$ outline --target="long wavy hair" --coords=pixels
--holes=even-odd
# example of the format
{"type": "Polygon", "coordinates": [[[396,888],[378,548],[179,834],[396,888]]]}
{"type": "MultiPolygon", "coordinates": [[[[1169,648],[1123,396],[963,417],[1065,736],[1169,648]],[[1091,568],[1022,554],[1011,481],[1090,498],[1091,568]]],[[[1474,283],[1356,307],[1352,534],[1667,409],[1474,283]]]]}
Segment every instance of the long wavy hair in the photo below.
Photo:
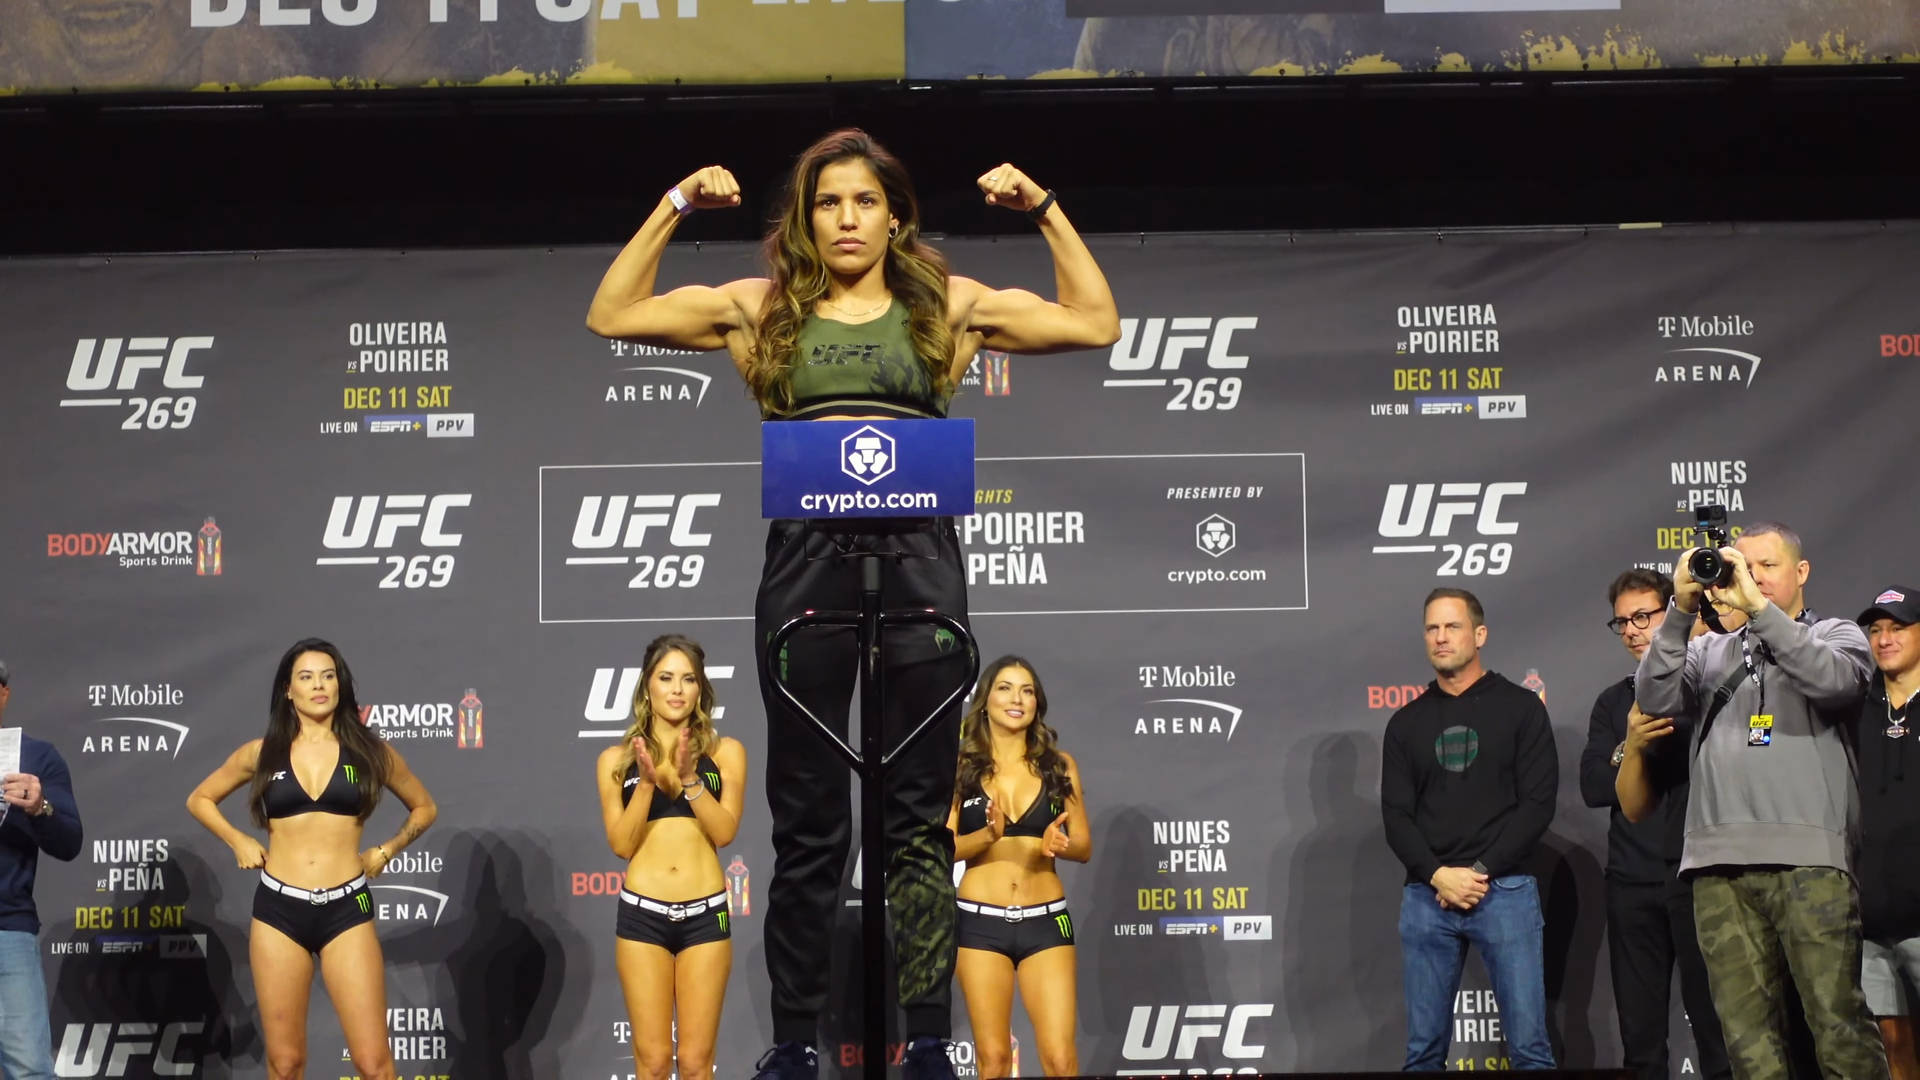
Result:
{"type": "Polygon", "coordinates": [[[773,282],[749,359],[745,381],[767,416],[793,411],[792,370],[800,327],[829,287],[829,273],[820,253],[812,216],[819,175],[826,166],[852,160],[863,161],[879,179],[889,212],[899,225],[883,256],[885,285],[909,310],[909,335],[934,387],[942,394],[952,393],[953,336],[947,321],[948,264],[942,254],[921,240],[919,208],[913,185],[902,163],[863,131],[852,127],[825,135],[799,156],[782,191],[778,211],[762,244],[773,282]]]}
{"type": "Polygon", "coordinates": [[[623,781],[627,770],[636,760],[631,741],[636,737],[644,738],[648,753],[656,765],[663,760],[665,745],[654,729],[654,720],[648,688],[659,667],[670,653],[677,651],[686,656],[693,669],[699,688],[698,696],[682,737],[688,744],[689,760],[696,763],[719,739],[712,722],[715,694],[706,670],[704,650],[698,643],[683,635],[668,634],[657,637],[649,643],[643,656],[643,673],[635,689],[631,706],[633,721],[622,737],[621,751],[613,770],[615,782],[623,781]]]}
{"type": "Polygon", "coordinates": [[[964,798],[971,794],[984,791],[984,783],[995,772],[990,722],[987,713],[989,695],[1001,672],[1010,667],[1022,668],[1032,676],[1035,690],[1035,715],[1025,731],[1026,742],[1025,759],[1029,767],[1042,781],[1042,797],[1064,806],[1072,791],[1064,759],[1057,748],[1057,734],[1046,721],[1048,705],[1043,683],[1034,666],[1026,658],[1006,654],[983,668],[970,705],[961,722],[961,742],[956,788],[964,798]]]}
{"type": "Polygon", "coordinates": [[[340,763],[356,765],[355,785],[359,792],[357,818],[363,822],[375,808],[390,776],[391,764],[385,740],[362,723],[354,682],[349,667],[337,647],[323,639],[307,638],[294,643],[279,660],[273,682],[269,718],[250,791],[249,805],[253,822],[262,829],[268,827],[264,796],[275,772],[291,769],[291,745],[300,728],[300,719],[288,695],[295,661],[303,654],[315,651],[329,657],[336,673],[338,686],[330,727],[340,746],[340,763]]]}

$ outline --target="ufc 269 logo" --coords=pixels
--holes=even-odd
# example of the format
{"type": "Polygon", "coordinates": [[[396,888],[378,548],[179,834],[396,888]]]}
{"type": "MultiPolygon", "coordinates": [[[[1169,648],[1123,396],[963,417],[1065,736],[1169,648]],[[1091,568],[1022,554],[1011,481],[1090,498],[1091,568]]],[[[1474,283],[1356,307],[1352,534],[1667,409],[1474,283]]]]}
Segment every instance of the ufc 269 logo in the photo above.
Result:
{"type": "MultiPolygon", "coordinates": [[[[1526,494],[1526,482],[1484,483],[1389,484],[1377,530],[1380,537],[1391,540],[1422,541],[1453,537],[1456,523],[1470,526],[1475,534],[1486,538],[1517,535],[1518,523],[1503,518],[1507,500],[1526,494]]],[[[1372,550],[1374,554],[1444,553],[1445,558],[1436,576],[1472,576],[1505,574],[1510,567],[1514,547],[1508,540],[1436,543],[1430,542],[1376,544],[1372,550]]]]}
{"type": "Polygon", "coordinates": [[[571,537],[572,551],[565,560],[568,566],[635,565],[636,571],[628,581],[628,589],[697,587],[703,577],[705,558],[700,552],[634,553],[646,545],[649,529],[657,536],[664,532],[667,542],[675,548],[703,548],[711,545],[712,533],[697,531],[696,516],[701,510],[720,506],[720,492],[686,494],[590,495],[582,497],[571,537]]]}
{"type": "Polygon", "coordinates": [[[1156,1068],[1130,1067],[1117,1070],[1116,1075],[1215,1075],[1258,1074],[1266,1045],[1257,1041],[1256,1022],[1272,1017],[1273,1004],[1192,1004],[1188,1005],[1133,1006],[1121,1052],[1128,1064],[1156,1063],[1156,1068]]]}
{"type": "Polygon", "coordinates": [[[179,337],[83,338],[77,340],[66,383],[67,394],[60,402],[61,407],[131,407],[120,428],[132,431],[189,428],[197,414],[197,398],[190,393],[168,393],[201,389],[205,376],[189,373],[188,365],[196,352],[213,349],[215,340],[212,336],[187,336],[179,337]],[[148,372],[157,373],[162,394],[150,397],[127,394],[153,382],[142,378],[148,372]]]}
{"type": "Polygon", "coordinates": [[[387,569],[378,586],[383,589],[443,588],[449,584],[457,562],[453,550],[459,547],[464,534],[450,530],[448,517],[453,510],[471,507],[471,493],[426,495],[417,494],[338,496],[333,499],[322,542],[329,552],[387,551],[398,548],[411,552],[423,547],[429,551],[417,553],[325,555],[315,559],[318,566],[385,565],[387,569]]]}
{"type": "Polygon", "coordinates": [[[199,1048],[181,1043],[205,1030],[203,1022],[122,1022],[118,1023],[67,1023],[58,1046],[55,1075],[61,1077],[125,1077],[131,1064],[137,1071],[134,1075],[191,1076],[198,1074],[199,1048]]]}
{"type": "Polygon", "coordinates": [[[1213,372],[1237,372],[1248,368],[1249,356],[1234,353],[1234,334],[1258,328],[1258,318],[1251,316],[1121,319],[1121,336],[1110,352],[1109,369],[1118,375],[1105,378],[1104,387],[1156,388],[1171,385],[1175,391],[1165,406],[1168,411],[1232,410],[1238,405],[1243,383],[1238,374],[1218,375],[1213,372]],[[1155,375],[1151,372],[1178,372],[1188,353],[1203,361],[1208,373],[1197,377],[1182,375],[1155,375]]]}

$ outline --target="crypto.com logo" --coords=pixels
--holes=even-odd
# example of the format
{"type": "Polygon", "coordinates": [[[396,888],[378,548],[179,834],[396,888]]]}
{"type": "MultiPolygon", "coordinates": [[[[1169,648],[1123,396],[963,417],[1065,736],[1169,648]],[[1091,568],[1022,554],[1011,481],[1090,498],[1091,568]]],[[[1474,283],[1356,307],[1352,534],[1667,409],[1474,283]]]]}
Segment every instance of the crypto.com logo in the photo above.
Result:
{"type": "Polygon", "coordinates": [[[897,448],[893,437],[869,425],[862,428],[843,438],[841,445],[841,472],[866,485],[870,485],[892,474],[897,466],[897,448]]]}

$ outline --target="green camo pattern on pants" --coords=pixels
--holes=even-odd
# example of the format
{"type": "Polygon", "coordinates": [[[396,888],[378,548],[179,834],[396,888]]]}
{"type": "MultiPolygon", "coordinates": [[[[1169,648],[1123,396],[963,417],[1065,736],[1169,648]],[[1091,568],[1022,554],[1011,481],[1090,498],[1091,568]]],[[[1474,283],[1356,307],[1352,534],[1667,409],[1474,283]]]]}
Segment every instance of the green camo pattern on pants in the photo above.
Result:
{"type": "Polygon", "coordinates": [[[1787,979],[1798,989],[1824,1077],[1830,1080],[1885,1080],[1890,1075],[1881,1039],[1858,982],[1862,951],[1858,898],[1852,879],[1842,871],[1824,866],[1703,873],[1692,880],[1697,932],[1734,1074],[1740,1080],[1785,1080],[1789,1076],[1784,1032],[1787,979]]]}
{"type": "Polygon", "coordinates": [[[886,884],[896,960],[900,1003],[904,1006],[918,1004],[951,983],[957,952],[952,836],[943,819],[917,829],[907,844],[895,849],[886,884]]]}

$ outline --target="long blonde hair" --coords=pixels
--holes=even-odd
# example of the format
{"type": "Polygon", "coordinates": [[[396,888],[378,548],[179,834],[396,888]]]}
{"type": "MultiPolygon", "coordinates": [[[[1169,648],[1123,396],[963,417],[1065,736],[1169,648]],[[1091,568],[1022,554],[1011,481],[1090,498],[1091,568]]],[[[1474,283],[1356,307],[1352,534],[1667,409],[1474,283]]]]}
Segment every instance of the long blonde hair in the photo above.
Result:
{"type": "Polygon", "coordinates": [[[667,634],[656,638],[648,644],[643,659],[643,673],[635,689],[631,707],[634,720],[622,737],[620,754],[614,765],[613,776],[616,782],[623,781],[628,768],[636,762],[631,740],[643,737],[649,755],[657,765],[663,760],[665,745],[654,730],[648,687],[653,676],[669,654],[677,651],[686,656],[693,669],[699,688],[698,698],[681,737],[688,743],[689,761],[696,762],[720,739],[711,720],[716,696],[706,671],[704,651],[698,643],[683,635],[667,634]]]}
{"type": "Polygon", "coordinates": [[[899,225],[883,256],[885,285],[908,308],[908,333],[934,387],[942,395],[952,394],[953,335],[947,320],[948,265],[940,251],[921,241],[917,197],[903,164],[863,131],[852,127],[828,134],[800,155],[788,179],[778,213],[762,243],[772,282],[748,361],[746,382],[767,416],[793,411],[792,369],[800,326],[829,287],[829,274],[819,252],[811,215],[820,172],[828,165],[851,160],[863,161],[879,180],[890,213],[899,225]]]}

